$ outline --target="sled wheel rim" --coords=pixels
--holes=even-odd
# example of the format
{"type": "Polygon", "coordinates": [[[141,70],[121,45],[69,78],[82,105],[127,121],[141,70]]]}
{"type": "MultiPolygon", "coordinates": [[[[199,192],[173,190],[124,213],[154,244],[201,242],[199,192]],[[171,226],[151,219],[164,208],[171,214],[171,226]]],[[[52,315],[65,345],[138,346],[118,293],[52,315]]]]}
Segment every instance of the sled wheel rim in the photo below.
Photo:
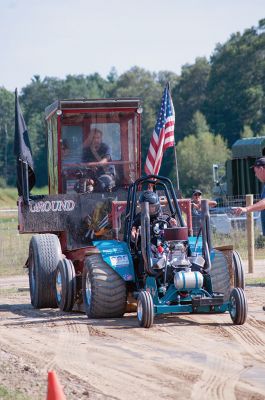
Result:
{"type": "Polygon", "coordinates": [[[153,325],[154,317],[154,309],[153,300],[151,294],[149,294],[151,293],[144,290],[139,293],[139,294],[137,302],[137,317],[139,325],[144,328],[149,328],[153,325]]]}
{"type": "Polygon", "coordinates": [[[139,322],[141,322],[143,318],[143,307],[142,302],[143,301],[139,300],[137,306],[137,318],[139,322]]]}
{"type": "Polygon", "coordinates": [[[91,287],[91,282],[89,276],[89,274],[87,274],[85,282],[86,282],[85,285],[85,293],[87,304],[90,305],[91,301],[92,290],[91,287]]]}
{"type": "Polygon", "coordinates": [[[57,301],[60,303],[62,299],[62,276],[60,271],[58,270],[57,269],[56,280],[56,293],[57,301]]]}
{"type": "Polygon", "coordinates": [[[32,288],[32,291],[34,294],[36,285],[35,275],[35,271],[34,264],[32,264],[30,269],[29,270],[30,279],[32,288]]]}
{"type": "Polygon", "coordinates": [[[230,314],[231,314],[231,318],[234,319],[236,318],[237,312],[237,305],[236,300],[234,295],[231,295],[231,300],[230,298],[231,303],[230,314]]]}

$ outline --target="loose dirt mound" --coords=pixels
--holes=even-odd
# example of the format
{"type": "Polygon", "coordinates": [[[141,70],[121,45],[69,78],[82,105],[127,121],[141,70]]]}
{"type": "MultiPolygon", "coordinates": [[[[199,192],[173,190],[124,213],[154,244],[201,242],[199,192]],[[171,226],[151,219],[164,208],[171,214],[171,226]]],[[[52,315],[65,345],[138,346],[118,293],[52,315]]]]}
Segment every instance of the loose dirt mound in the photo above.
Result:
{"type": "Polygon", "coordinates": [[[246,290],[249,304],[249,316],[245,326],[232,326],[229,314],[209,315],[190,315],[166,316],[155,319],[154,327],[148,330],[139,328],[135,314],[127,314],[123,319],[99,320],[89,320],[84,314],[72,313],[62,313],[55,309],[35,310],[30,306],[27,277],[0,279],[0,385],[14,392],[19,390],[29,399],[41,399],[45,397],[47,381],[47,371],[52,369],[56,371],[68,400],[69,399],[179,399],[265,399],[265,312],[261,310],[264,302],[265,287],[248,286],[246,290]]]}

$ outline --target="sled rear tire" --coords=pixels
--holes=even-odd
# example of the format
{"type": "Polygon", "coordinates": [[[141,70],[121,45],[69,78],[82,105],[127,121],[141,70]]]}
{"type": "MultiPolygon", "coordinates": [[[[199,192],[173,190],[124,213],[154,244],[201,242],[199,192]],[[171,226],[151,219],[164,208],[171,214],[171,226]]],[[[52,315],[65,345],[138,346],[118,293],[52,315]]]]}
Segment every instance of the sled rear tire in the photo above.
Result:
{"type": "Polygon", "coordinates": [[[57,307],[55,287],[55,274],[58,263],[62,256],[60,243],[58,237],[53,234],[41,234],[32,236],[29,246],[29,280],[31,303],[34,308],[50,308],[57,307]]]}

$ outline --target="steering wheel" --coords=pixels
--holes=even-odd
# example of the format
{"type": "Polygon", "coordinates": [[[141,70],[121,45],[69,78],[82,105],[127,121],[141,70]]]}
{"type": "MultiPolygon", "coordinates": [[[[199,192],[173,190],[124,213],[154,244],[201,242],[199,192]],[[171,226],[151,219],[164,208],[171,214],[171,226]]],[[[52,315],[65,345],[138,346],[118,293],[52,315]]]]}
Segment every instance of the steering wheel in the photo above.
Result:
{"type": "Polygon", "coordinates": [[[167,219],[157,218],[151,224],[151,231],[155,236],[159,235],[160,231],[164,229],[165,225],[164,227],[165,223],[167,228],[170,227],[170,223],[167,219]],[[161,226],[163,223],[163,227],[161,226]]]}
{"type": "Polygon", "coordinates": [[[96,179],[95,170],[94,168],[82,168],[84,169],[80,169],[77,173],[78,174],[76,174],[78,178],[82,178],[91,179],[95,180],[96,179]]]}
{"type": "Polygon", "coordinates": [[[90,179],[95,179],[95,170],[92,168],[68,168],[64,170],[64,172],[65,176],[69,179],[79,179],[83,178],[90,179]]]}

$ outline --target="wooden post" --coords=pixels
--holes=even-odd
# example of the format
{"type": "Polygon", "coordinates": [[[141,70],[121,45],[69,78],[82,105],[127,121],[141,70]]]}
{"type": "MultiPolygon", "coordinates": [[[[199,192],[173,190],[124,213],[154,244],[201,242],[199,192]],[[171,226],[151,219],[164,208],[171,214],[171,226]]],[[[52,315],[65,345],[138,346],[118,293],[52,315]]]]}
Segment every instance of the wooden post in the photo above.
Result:
{"type": "MultiPolygon", "coordinates": [[[[253,273],[254,271],[254,223],[253,212],[249,212],[248,214],[247,212],[247,238],[248,258],[248,273],[253,273]]],[[[246,195],[246,206],[254,205],[253,204],[253,195],[246,195]]]]}

